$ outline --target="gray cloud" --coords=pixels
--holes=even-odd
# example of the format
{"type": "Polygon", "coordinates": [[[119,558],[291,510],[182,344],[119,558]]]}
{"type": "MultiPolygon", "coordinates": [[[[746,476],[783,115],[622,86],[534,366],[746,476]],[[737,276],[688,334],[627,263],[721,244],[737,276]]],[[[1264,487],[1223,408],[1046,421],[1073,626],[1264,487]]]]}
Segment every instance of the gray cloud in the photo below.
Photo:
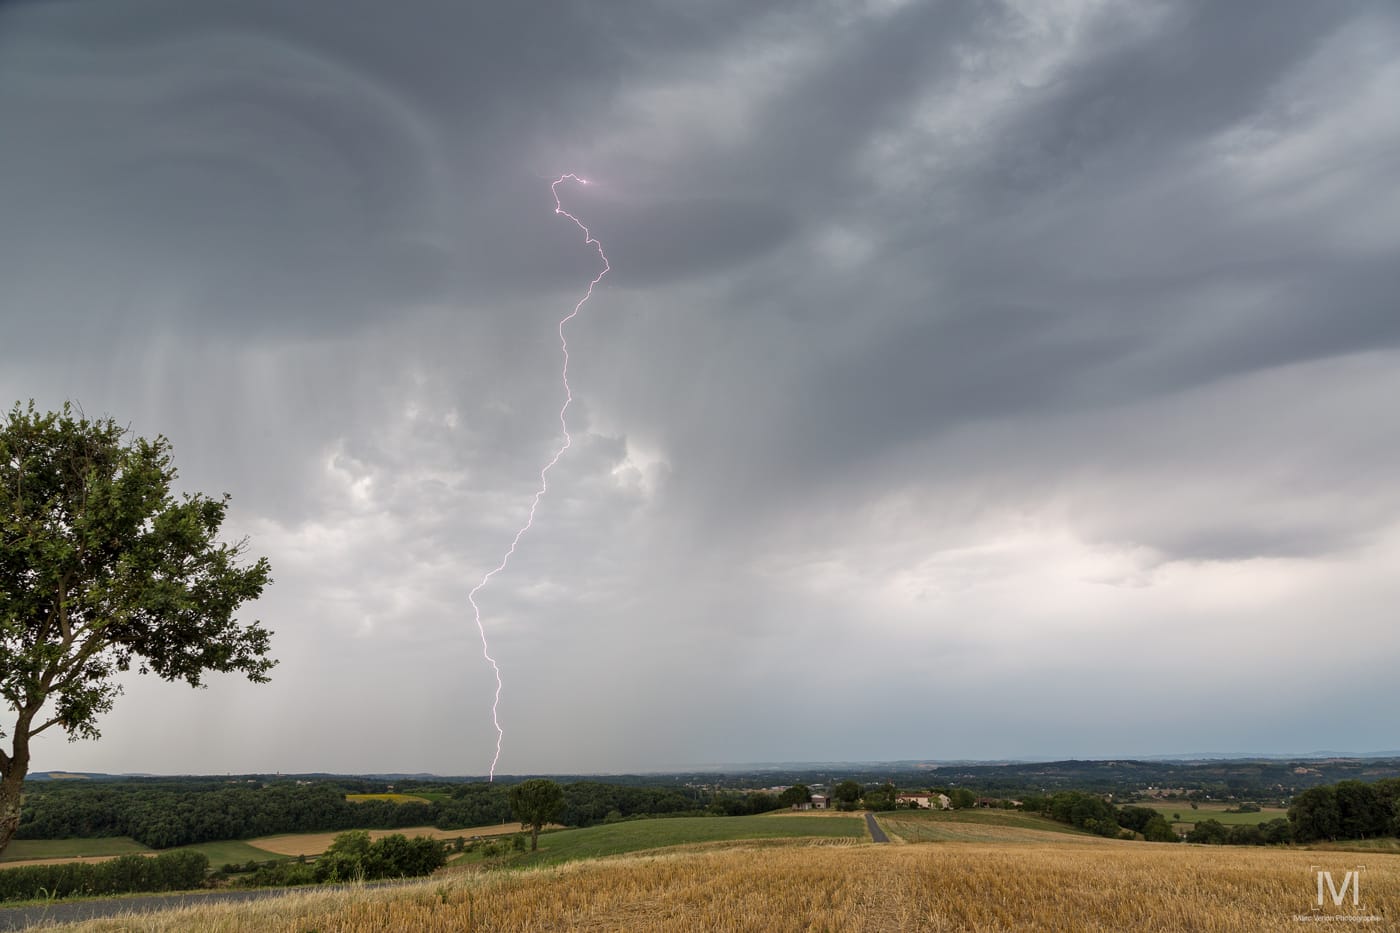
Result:
{"type": "Polygon", "coordinates": [[[522,9],[440,2],[311,4],[77,0],[0,6],[0,282],[0,392],[54,406],[67,397],[172,439],[188,487],[234,494],[234,530],[272,558],[277,582],[257,610],[277,632],[278,678],[265,689],[224,681],[172,708],[172,686],[134,682],[99,744],[43,748],[46,766],[119,770],[485,770],[493,686],[464,594],[501,557],[559,440],[559,324],[598,267],[578,230],[554,214],[548,183],[566,171],[591,180],[560,193],[605,244],[614,269],[569,328],[572,446],[554,471],[534,529],[481,602],[505,674],[506,770],[614,770],[706,761],[1150,753],[1185,748],[1314,748],[1315,708],[1355,710],[1343,746],[1386,745],[1371,710],[1384,708],[1400,512],[1395,265],[1400,19],[1388,4],[1085,4],[544,4],[522,9]],[[1220,648],[1170,685],[1178,716],[1157,718],[1167,695],[1120,662],[1161,656],[1163,634],[1220,648]],[[1306,686],[1355,669],[1366,644],[1365,694],[1306,686]],[[1071,734],[1056,727],[1109,694],[1112,707],[1071,734]],[[176,749],[165,738],[183,722],[207,727],[176,749]],[[928,735],[929,713],[949,710],[957,727],[928,735]],[[1276,699],[1277,676],[1295,675],[1296,702],[1276,699]],[[1205,724],[1223,704],[1235,711],[1229,731],[1205,724]]]}

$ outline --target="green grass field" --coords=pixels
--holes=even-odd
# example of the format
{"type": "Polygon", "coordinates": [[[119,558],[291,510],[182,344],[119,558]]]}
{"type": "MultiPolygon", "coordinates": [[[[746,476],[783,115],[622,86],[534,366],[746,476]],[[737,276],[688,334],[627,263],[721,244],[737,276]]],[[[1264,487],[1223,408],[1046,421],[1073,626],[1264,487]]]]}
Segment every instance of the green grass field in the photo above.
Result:
{"type": "Polygon", "coordinates": [[[11,843],[0,858],[0,863],[8,866],[28,860],[82,857],[110,857],[132,854],[157,854],[163,851],[193,851],[205,854],[212,868],[217,869],[226,863],[243,864],[251,860],[264,861],[286,857],[254,847],[242,841],[225,841],[205,843],[168,850],[153,850],[128,837],[102,837],[98,838],[51,840],[16,840],[11,843]]]}
{"type": "Polygon", "coordinates": [[[1157,811],[1170,821],[1180,824],[1192,824],[1208,819],[1214,819],[1225,825],[1258,825],[1277,818],[1286,818],[1287,810],[1280,808],[1264,808],[1258,813],[1225,813],[1226,804],[1203,804],[1193,810],[1188,803],[1179,801],[1166,803],[1150,802],[1136,803],[1130,805],[1146,807],[1157,811]],[[1174,819],[1174,815],[1179,815],[1179,819],[1174,819]]]}
{"type": "Polygon", "coordinates": [[[0,862],[6,863],[34,859],[113,856],[151,852],[149,848],[128,837],[102,837],[92,838],[49,840],[13,840],[0,857],[0,862]]]}
{"type": "Polygon", "coordinates": [[[906,810],[888,811],[877,814],[877,819],[885,829],[909,842],[944,841],[1044,841],[1041,834],[1046,832],[1079,836],[1089,835],[1073,827],[1038,815],[1006,810],[968,809],[949,811],[921,810],[906,810]]]}
{"type": "Polygon", "coordinates": [[[373,800],[385,801],[399,804],[410,803],[427,803],[432,802],[425,796],[391,793],[378,793],[376,794],[346,794],[345,799],[351,803],[358,803],[373,800]]]}
{"type": "Polygon", "coordinates": [[[575,829],[558,830],[540,833],[539,852],[512,857],[503,863],[513,866],[545,865],[671,846],[721,841],[802,837],[868,839],[862,816],[854,815],[849,817],[815,819],[797,816],[699,817],[639,820],[575,829]]]}
{"type": "Polygon", "coordinates": [[[1324,850],[1355,851],[1368,852],[1400,852],[1400,838],[1390,837],[1368,839],[1346,840],[1335,842],[1326,842],[1310,844],[1309,848],[1324,850]]]}
{"type": "Polygon", "coordinates": [[[210,867],[216,870],[226,863],[245,864],[250,861],[284,860],[290,857],[257,848],[242,841],[231,840],[197,844],[164,851],[190,851],[204,853],[209,860],[210,867]]]}

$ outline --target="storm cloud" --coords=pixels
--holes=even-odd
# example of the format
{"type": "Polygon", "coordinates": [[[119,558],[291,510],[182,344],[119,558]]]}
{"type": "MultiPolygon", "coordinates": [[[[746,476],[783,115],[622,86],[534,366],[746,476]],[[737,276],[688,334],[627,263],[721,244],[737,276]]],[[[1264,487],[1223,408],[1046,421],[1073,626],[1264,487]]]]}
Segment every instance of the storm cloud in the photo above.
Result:
{"type": "Polygon", "coordinates": [[[518,554],[480,598],[503,676],[504,772],[607,771],[738,761],[1110,755],[1393,747],[1377,712],[1400,701],[1390,673],[1399,659],[1400,461],[1400,262],[1400,17],[1392,4],[1071,2],[563,3],[512,5],[67,0],[0,4],[0,395],[53,407],[67,399],[172,441],[187,488],[232,494],[231,530],[272,560],[276,582],[257,607],[282,660],[269,687],[219,680],[201,693],[134,677],[98,743],[42,745],[36,766],[109,771],[406,770],[483,774],[492,754],[491,679],[465,598],[523,522],[541,467],[559,443],[559,323],[598,268],[578,229],[555,215],[548,183],[568,171],[590,180],[559,192],[605,246],[614,269],[568,330],[574,441],[518,554]]]}

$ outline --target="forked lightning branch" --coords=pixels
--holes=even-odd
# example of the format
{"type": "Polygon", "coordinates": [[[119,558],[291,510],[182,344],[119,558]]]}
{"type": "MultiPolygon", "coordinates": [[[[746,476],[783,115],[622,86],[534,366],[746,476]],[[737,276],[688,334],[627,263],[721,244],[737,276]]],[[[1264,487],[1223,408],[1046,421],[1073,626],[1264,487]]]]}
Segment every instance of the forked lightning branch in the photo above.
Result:
{"type": "Polygon", "coordinates": [[[492,668],[496,680],[492,708],[492,717],[497,736],[495,750],[489,769],[488,780],[492,780],[501,755],[504,733],[500,720],[500,706],[503,684],[500,666],[491,653],[481,610],[476,597],[496,575],[505,569],[524,536],[533,526],[537,510],[548,489],[548,474],[572,444],[566,415],[573,399],[568,377],[569,353],[564,327],[578,315],[598,284],[611,268],[601,244],[575,215],[564,209],[559,193],[559,186],[567,181],[587,186],[587,180],[571,173],[559,176],[550,186],[555,202],[555,213],[568,219],[582,231],[586,245],[595,248],[602,266],[572,310],[559,321],[557,329],[562,353],[561,381],[565,397],[558,415],[562,434],[562,443],[539,471],[539,486],[531,502],[526,520],[516,532],[498,564],[484,574],[480,582],[470,590],[468,597],[481,640],[483,656],[492,668]]]}

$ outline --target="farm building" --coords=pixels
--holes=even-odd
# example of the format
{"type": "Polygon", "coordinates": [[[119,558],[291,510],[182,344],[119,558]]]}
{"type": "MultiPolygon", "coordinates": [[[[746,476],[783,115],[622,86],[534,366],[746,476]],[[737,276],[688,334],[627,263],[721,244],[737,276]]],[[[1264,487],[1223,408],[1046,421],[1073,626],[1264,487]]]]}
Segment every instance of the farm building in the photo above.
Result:
{"type": "Polygon", "coordinates": [[[899,794],[896,798],[896,804],[902,806],[915,806],[922,809],[934,809],[947,810],[951,809],[951,799],[946,795],[940,794],[899,794]]]}

